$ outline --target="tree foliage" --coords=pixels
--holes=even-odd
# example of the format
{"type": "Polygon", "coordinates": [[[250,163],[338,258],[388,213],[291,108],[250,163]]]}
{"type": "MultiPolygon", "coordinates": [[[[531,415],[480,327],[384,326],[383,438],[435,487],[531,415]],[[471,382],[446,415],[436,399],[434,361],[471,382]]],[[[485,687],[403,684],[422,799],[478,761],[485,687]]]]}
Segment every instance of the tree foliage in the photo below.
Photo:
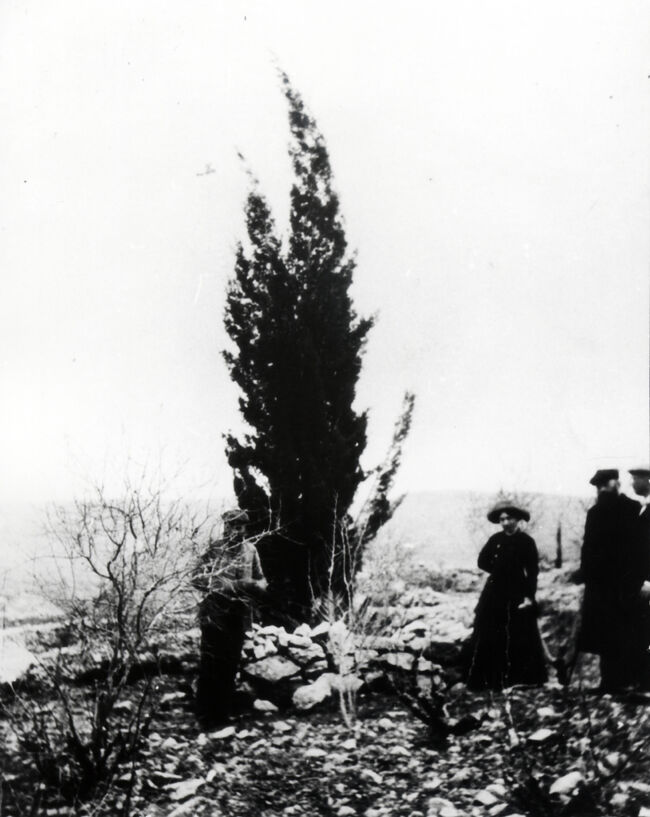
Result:
{"type": "MultiPolygon", "coordinates": [[[[366,445],[367,414],[354,410],[355,388],[361,370],[363,349],[374,319],[357,315],[349,292],[355,268],[355,256],[349,252],[325,141],[285,74],[280,75],[289,107],[290,149],[294,178],[290,194],[289,235],[280,237],[267,203],[254,180],[246,204],[247,243],[238,246],[234,276],[228,287],[225,325],[233,346],[224,355],[232,378],[241,390],[240,409],[249,431],[241,439],[227,435],[227,456],[235,475],[234,482],[239,503],[259,527],[276,531],[260,542],[260,551],[270,583],[294,602],[296,609],[306,611],[313,599],[349,585],[353,571],[349,551],[368,540],[353,528],[348,513],[360,483],[366,478],[359,461],[366,445]]],[[[373,523],[387,515],[386,494],[399,458],[381,479],[373,523]]]]}

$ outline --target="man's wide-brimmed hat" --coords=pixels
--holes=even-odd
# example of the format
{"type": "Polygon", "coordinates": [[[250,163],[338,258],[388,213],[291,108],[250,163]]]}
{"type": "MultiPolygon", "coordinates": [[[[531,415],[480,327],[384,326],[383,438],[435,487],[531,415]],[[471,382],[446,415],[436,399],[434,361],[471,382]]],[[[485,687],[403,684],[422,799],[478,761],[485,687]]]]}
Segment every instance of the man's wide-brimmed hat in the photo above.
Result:
{"type": "Polygon", "coordinates": [[[530,521],[530,516],[529,512],[508,501],[500,501],[490,510],[487,516],[488,520],[493,523],[498,523],[500,517],[504,512],[519,520],[530,521]]]}
{"type": "Polygon", "coordinates": [[[596,471],[593,477],[590,479],[589,484],[598,487],[604,485],[611,480],[619,480],[619,473],[618,469],[601,469],[596,471]]]}
{"type": "Polygon", "coordinates": [[[633,476],[643,476],[650,477],[650,468],[645,466],[640,466],[629,470],[629,474],[633,476]]]}

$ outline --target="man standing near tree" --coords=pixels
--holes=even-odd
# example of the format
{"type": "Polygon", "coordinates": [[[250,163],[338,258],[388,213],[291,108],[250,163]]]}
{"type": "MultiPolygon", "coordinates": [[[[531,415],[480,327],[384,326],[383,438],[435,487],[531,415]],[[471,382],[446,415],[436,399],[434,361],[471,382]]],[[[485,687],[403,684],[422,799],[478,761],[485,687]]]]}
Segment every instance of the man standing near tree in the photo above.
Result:
{"type": "Polygon", "coordinates": [[[598,489],[596,503],[587,513],[581,560],[581,570],[585,585],[581,628],[578,639],[578,651],[597,653],[600,657],[601,679],[600,692],[620,692],[633,685],[638,679],[639,640],[638,636],[640,591],[644,578],[640,555],[639,519],[640,504],[620,493],[619,472],[615,469],[604,469],[596,472],[589,483],[598,489]]]}
{"type": "Polygon", "coordinates": [[[201,646],[196,698],[196,708],[199,719],[204,727],[211,727],[223,722],[231,714],[236,675],[246,631],[250,625],[252,601],[263,594],[267,585],[256,548],[246,537],[246,527],[249,521],[247,514],[238,509],[223,513],[223,534],[221,539],[210,544],[194,577],[193,585],[206,594],[199,607],[199,617],[201,632],[201,646]]]}

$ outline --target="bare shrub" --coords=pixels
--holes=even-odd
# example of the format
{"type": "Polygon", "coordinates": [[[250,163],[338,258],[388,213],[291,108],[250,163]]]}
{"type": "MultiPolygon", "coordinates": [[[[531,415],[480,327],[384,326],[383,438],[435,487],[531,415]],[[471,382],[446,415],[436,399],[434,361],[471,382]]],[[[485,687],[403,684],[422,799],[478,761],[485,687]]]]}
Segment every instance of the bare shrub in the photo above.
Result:
{"type": "MultiPolygon", "coordinates": [[[[189,580],[197,555],[212,531],[208,514],[201,516],[179,500],[166,499],[163,487],[151,484],[144,477],[135,484],[127,482],[119,499],[108,496],[101,485],[94,486],[87,497],[69,506],[55,506],[48,516],[47,531],[53,545],[52,575],[42,582],[43,591],[63,613],[70,644],[43,657],[37,672],[40,682],[39,695],[17,694],[5,709],[21,748],[47,790],[56,791],[66,802],[77,803],[90,797],[97,797],[109,791],[120,765],[133,756],[156,706],[156,675],[150,669],[146,677],[133,684],[134,669],[146,651],[155,656],[157,643],[176,627],[179,617],[194,611],[195,600],[189,580]],[[81,672],[92,682],[91,691],[81,690],[76,682],[81,672]]],[[[129,796],[135,781],[132,772],[122,810],[128,814],[129,796]]]]}

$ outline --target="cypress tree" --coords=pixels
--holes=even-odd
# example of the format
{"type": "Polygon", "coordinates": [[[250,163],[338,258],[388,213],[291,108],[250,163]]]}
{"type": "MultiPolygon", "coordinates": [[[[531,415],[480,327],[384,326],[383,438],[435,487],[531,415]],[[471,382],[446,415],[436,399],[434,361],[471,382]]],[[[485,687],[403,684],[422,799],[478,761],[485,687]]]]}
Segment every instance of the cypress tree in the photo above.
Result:
{"type": "Polygon", "coordinates": [[[349,253],[326,144],[315,123],[285,74],[281,74],[283,91],[288,102],[291,137],[290,149],[294,178],[291,189],[289,235],[281,240],[267,203],[254,179],[245,205],[247,241],[237,247],[234,275],[228,286],[224,323],[233,346],[223,353],[232,378],[241,390],[239,407],[249,431],[241,438],[226,435],[226,453],[234,474],[234,487],[240,506],[247,511],[259,540],[259,550],[270,585],[299,618],[307,618],[312,600],[349,588],[359,558],[350,558],[350,549],[357,550],[367,542],[367,519],[362,536],[355,529],[348,513],[358,487],[365,477],[359,461],[366,445],[367,414],[353,408],[365,341],[374,319],[357,316],[349,292],[355,267],[355,256],[349,253]]]}

